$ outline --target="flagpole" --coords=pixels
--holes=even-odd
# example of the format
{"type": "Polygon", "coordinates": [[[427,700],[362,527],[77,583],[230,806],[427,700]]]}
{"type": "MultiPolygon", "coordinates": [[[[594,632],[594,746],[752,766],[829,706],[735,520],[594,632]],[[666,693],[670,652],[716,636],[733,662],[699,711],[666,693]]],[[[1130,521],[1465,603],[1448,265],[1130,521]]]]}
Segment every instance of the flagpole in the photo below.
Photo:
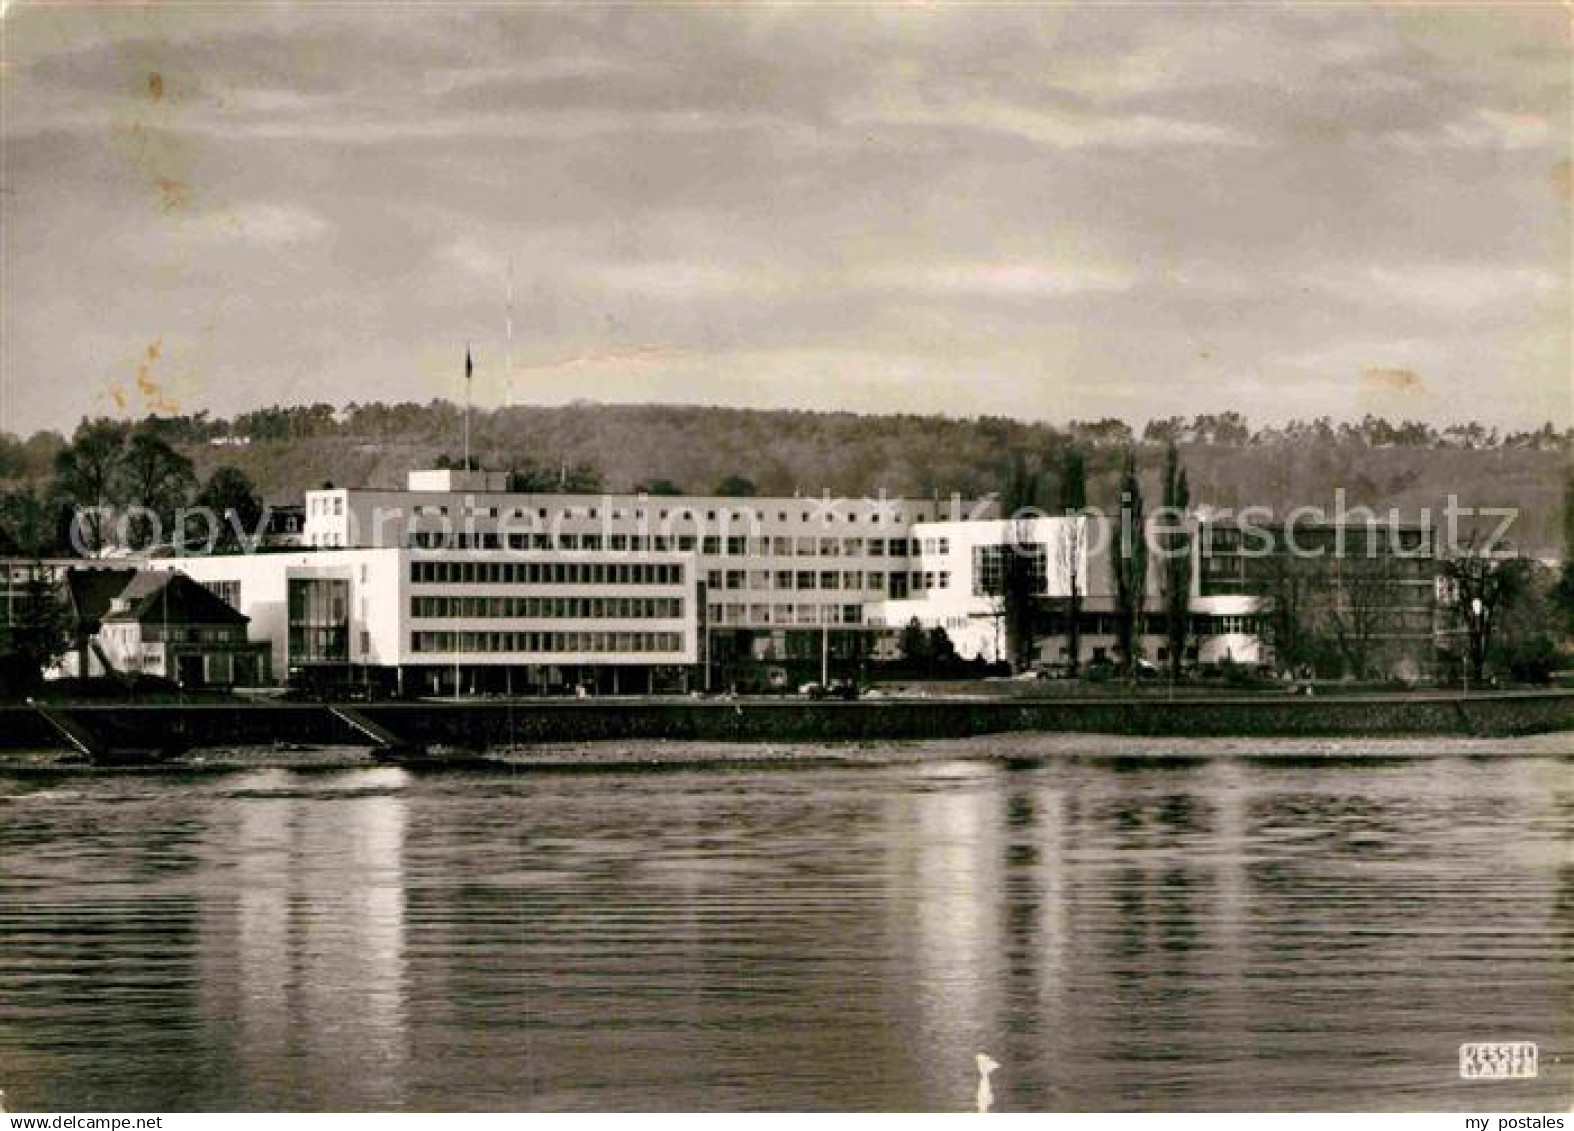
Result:
{"type": "Polygon", "coordinates": [[[470,429],[471,377],[473,365],[469,346],[467,342],[465,369],[464,435],[464,469],[467,473],[471,470],[470,455],[470,429]]]}

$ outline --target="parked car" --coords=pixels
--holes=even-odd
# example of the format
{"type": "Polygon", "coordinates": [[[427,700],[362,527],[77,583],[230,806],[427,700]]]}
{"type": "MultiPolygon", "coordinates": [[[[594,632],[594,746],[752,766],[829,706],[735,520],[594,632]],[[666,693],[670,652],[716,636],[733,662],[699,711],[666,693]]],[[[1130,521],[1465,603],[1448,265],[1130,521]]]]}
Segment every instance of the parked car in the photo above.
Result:
{"type": "Polygon", "coordinates": [[[860,693],[855,681],[836,679],[825,685],[815,682],[803,684],[799,689],[799,693],[815,700],[834,698],[846,700],[856,700],[860,693]]]}

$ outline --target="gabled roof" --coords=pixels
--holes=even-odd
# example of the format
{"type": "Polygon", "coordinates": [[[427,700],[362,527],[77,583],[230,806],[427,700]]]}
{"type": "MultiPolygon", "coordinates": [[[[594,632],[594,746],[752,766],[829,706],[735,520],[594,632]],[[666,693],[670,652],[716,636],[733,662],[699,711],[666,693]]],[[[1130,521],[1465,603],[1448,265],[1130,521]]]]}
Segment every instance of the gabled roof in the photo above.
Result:
{"type": "Polygon", "coordinates": [[[80,630],[92,634],[108,611],[113,600],[122,592],[138,572],[133,568],[98,568],[74,567],[66,571],[67,592],[72,610],[80,630]]]}
{"type": "Polygon", "coordinates": [[[145,624],[163,623],[185,625],[244,625],[250,620],[206,588],[179,572],[144,571],[136,574],[117,596],[114,610],[102,617],[105,622],[133,621],[145,624]]]}

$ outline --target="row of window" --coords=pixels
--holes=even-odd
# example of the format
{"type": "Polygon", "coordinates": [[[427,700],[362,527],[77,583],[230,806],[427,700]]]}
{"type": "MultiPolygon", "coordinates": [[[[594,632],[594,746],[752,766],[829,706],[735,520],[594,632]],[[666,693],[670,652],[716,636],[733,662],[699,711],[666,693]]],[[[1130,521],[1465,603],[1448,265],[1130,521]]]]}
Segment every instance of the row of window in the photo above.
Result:
{"type": "MultiPolygon", "coordinates": [[[[452,508],[454,512],[470,517],[521,519],[532,517],[541,520],[599,519],[602,513],[599,507],[568,507],[552,512],[546,507],[531,508],[468,504],[452,508]]],[[[752,523],[768,521],[768,516],[752,508],[709,509],[703,512],[703,521],[752,523]]],[[[841,503],[833,501],[827,506],[799,512],[799,521],[806,523],[817,520],[825,526],[837,520],[841,503]]],[[[701,512],[690,508],[658,508],[655,516],[660,520],[683,521],[702,521],[701,512]]],[[[606,516],[614,521],[630,519],[645,521],[650,519],[650,508],[640,507],[631,509],[607,508],[606,516]]],[[[907,521],[902,510],[874,510],[861,517],[877,526],[888,518],[898,526],[907,521]]],[[[451,507],[443,504],[417,504],[413,509],[416,515],[448,517],[451,507]]],[[[915,522],[928,522],[928,511],[919,511],[912,517],[915,522]]],[[[789,522],[789,511],[777,511],[776,521],[789,522]]],[[[848,512],[843,516],[848,523],[859,521],[860,515],[848,512]]],[[[325,498],[324,508],[320,513],[327,514],[325,498]]]]}
{"type": "Polygon", "coordinates": [[[1438,570],[1433,559],[1422,557],[1408,557],[1349,555],[1338,557],[1330,553],[1299,558],[1280,555],[1231,555],[1207,556],[1199,559],[1201,577],[1239,577],[1269,579],[1300,577],[1320,584],[1344,579],[1367,580],[1377,583],[1397,583],[1434,578],[1438,570]]]}
{"type": "Polygon", "coordinates": [[[891,597],[906,597],[910,591],[950,589],[951,579],[950,571],[916,571],[910,574],[887,574],[875,571],[738,571],[709,571],[706,582],[712,591],[732,590],[833,591],[869,591],[885,594],[889,580],[891,597]]]}
{"type": "Polygon", "coordinates": [[[421,584],[521,584],[544,585],[678,585],[683,583],[683,565],[670,563],[488,562],[411,561],[410,582],[421,584]]]}
{"type": "MultiPolygon", "coordinates": [[[[563,532],[453,532],[416,530],[407,535],[407,548],[424,549],[651,552],[698,552],[706,556],[847,557],[904,557],[921,553],[919,540],[896,539],[755,537],[732,536],[587,534],[563,532]]],[[[936,539],[924,539],[922,552],[932,553],[936,539]]],[[[948,540],[941,537],[939,554],[947,552],[948,540]]]]}
{"type": "Polygon", "coordinates": [[[1332,552],[1341,547],[1348,556],[1389,553],[1422,555],[1430,552],[1430,531],[1419,528],[1396,528],[1377,522],[1369,525],[1356,523],[1344,526],[1294,525],[1286,528],[1209,526],[1203,547],[1205,557],[1220,553],[1235,553],[1244,549],[1251,552],[1291,549],[1291,545],[1302,551],[1316,549],[1332,552]]]}
{"type": "Polygon", "coordinates": [[[834,624],[855,625],[863,622],[863,608],[860,604],[824,605],[779,603],[775,604],[714,603],[707,606],[709,623],[719,625],[794,625],[809,626],[834,624]]]}
{"type": "Polygon", "coordinates": [[[411,598],[411,616],[417,618],[443,618],[466,617],[489,618],[639,619],[675,619],[683,617],[684,599],[673,597],[611,597],[417,596],[411,598]]]}
{"type": "Polygon", "coordinates": [[[156,623],[143,623],[141,627],[140,638],[145,644],[157,642],[207,644],[245,643],[246,635],[244,626],[214,626],[204,627],[166,626],[156,623]]]}
{"type": "Polygon", "coordinates": [[[683,634],[673,632],[613,632],[607,631],[553,632],[479,632],[420,631],[411,633],[411,651],[419,653],[665,653],[682,652],[684,645],[683,634]]]}
{"type": "MultiPolygon", "coordinates": [[[[1189,634],[1195,637],[1232,634],[1258,635],[1265,631],[1265,623],[1261,617],[1254,615],[1235,615],[1189,614],[1189,634]]],[[[1118,618],[1113,612],[1083,610],[1078,621],[1080,632],[1087,637],[1113,636],[1118,632],[1118,618]]],[[[1064,608],[1050,610],[1037,624],[1038,633],[1049,636],[1064,635],[1068,626],[1068,616],[1064,608]]],[[[954,616],[918,618],[922,627],[929,628],[939,625],[948,629],[961,629],[979,622],[963,614],[954,616]]],[[[1164,612],[1152,611],[1143,615],[1143,633],[1149,636],[1166,634],[1166,620],[1164,612]]],[[[905,621],[888,622],[884,617],[874,616],[867,623],[872,627],[898,630],[905,627],[905,621]]]]}

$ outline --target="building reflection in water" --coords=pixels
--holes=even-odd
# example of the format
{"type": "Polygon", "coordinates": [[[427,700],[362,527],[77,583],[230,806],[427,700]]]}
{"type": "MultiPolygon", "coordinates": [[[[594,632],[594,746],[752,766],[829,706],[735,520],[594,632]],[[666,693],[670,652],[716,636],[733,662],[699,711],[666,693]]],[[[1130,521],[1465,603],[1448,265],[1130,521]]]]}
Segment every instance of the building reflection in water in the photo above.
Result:
{"type": "Polygon", "coordinates": [[[405,1017],[404,772],[390,769],[327,777],[277,770],[252,773],[232,782],[233,842],[216,847],[226,863],[205,912],[205,957],[211,970],[203,982],[212,1022],[233,1034],[232,1069],[242,1078],[231,1086],[246,1092],[245,1107],[392,1108],[403,1102],[408,1056],[405,1017]]]}
{"type": "MultiPolygon", "coordinates": [[[[921,1044],[937,1078],[931,1082],[937,1103],[954,1096],[962,1106],[971,1101],[976,1080],[975,1053],[992,1052],[1003,1063],[1001,1014],[1005,857],[998,782],[1002,771],[994,765],[956,761],[924,768],[921,785],[892,799],[890,807],[891,877],[898,885],[892,913],[908,920],[895,945],[906,947],[917,1025],[912,1041],[921,1044]]],[[[1011,1072],[1007,1063],[1000,1074],[1003,1081],[1011,1072]]]]}
{"type": "Polygon", "coordinates": [[[1195,1023],[1196,1012],[1231,1015],[1230,988],[1219,981],[1219,953],[1238,950],[1239,941],[1219,937],[1216,910],[1235,920],[1242,883],[1236,861],[1240,832],[1238,812],[1232,834],[1215,804],[1199,796],[1192,781],[1200,766],[1129,763],[1114,767],[1116,780],[1095,776],[1067,786],[1067,775],[1036,765],[1014,767],[1007,773],[1000,824],[1007,830],[1003,853],[1004,981],[1009,1008],[998,1044],[1015,1068],[1014,1081],[1003,1071],[1000,1091],[1008,1108],[1082,1107],[1092,1095],[1126,1093],[1136,1106],[1165,1102],[1159,1091],[1145,1097],[1123,1077],[1131,1065],[1152,1065],[1140,1074],[1164,1081],[1170,1074],[1161,1067],[1190,1058],[1209,1063],[1211,1036],[1195,1023]],[[1229,844],[1216,854],[1213,847],[1222,833],[1229,844]]]}
{"type": "Polygon", "coordinates": [[[1009,1107],[1022,1108],[1026,1099],[1022,1082],[1030,1078],[1049,1091],[1038,1090],[1032,1106],[1041,1106],[1056,1090],[1051,1083],[1074,1036],[1075,1020],[1067,992],[1067,976],[1074,958],[1071,948],[1072,894],[1067,879],[1066,822],[1074,804],[1063,790],[1047,786],[1041,772],[1021,771],[1008,775],[1009,787],[1005,795],[1008,869],[1005,884],[1007,939],[1007,995],[1013,1006],[999,1049],[1014,1067],[1014,1078],[999,1087],[1009,1107]]]}

